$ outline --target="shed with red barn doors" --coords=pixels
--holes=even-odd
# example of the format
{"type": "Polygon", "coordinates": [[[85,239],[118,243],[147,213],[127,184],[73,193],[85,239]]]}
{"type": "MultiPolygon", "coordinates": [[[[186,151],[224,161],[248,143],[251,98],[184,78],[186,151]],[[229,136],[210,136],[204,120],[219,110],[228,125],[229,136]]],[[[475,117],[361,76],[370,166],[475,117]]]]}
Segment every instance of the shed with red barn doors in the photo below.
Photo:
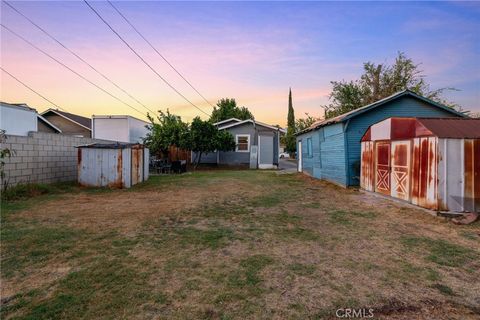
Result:
{"type": "Polygon", "coordinates": [[[392,118],[386,119],[371,126],[362,137],[361,144],[361,188],[407,201],[422,207],[437,211],[480,212],[480,119],[458,118],[392,118]]]}

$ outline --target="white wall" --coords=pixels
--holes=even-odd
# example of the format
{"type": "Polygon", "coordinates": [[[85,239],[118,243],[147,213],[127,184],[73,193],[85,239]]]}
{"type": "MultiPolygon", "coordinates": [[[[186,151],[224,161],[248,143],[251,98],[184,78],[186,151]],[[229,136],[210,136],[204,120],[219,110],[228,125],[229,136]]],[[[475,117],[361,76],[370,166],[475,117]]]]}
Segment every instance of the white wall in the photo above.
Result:
{"type": "Polygon", "coordinates": [[[146,127],[147,123],[136,118],[124,116],[113,116],[109,118],[105,117],[95,117],[94,115],[92,126],[92,138],[131,143],[142,143],[144,138],[148,131],[146,127]]]}
{"type": "Polygon", "coordinates": [[[129,139],[128,121],[127,118],[99,118],[93,117],[92,124],[92,129],[93,139],[101,139],[114,141],[125,142],[130,142],[129,139]]]}
{"type": "Polygon", "coordinates": [[[29,131],[37,131],[37,126],[38,122],[37,117],[37,113],[32,110],[27,110],[20,108],[12,107],[0,104],[0,129],[6,130],[6,134],[12,135],[27,136],[29,131]]]}
{"type": "Polygon", "coordinates": [[[143,138],[145,138],[149,130],[145,127],[147,123],[138,119],[130,117],[129,116],[130,126],[130,141],[128,142],[135,143],[143,143],[143,138]]]}

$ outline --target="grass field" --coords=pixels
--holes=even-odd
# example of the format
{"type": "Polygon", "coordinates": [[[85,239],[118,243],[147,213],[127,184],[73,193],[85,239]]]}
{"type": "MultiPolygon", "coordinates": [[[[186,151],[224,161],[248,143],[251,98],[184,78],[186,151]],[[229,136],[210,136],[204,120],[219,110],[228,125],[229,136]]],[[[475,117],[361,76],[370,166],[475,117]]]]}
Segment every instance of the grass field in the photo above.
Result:
{"type": "Polygon", "coordinates": [[[178,176],[158,176],[129,190],[84,189],[71,184],[54,185],[10,194],[11,200],[2,202],[1,247],[2,319],[167,319],[323,319],[335,317],[337,308],[373,308],[375,318],[396,319],[478,319],[480,315],[480,225],[459,226],[410,207],[351,190],[347,190],[299,175],[278,175],[273,172],[245,171],[206,171],[178,176]],[[22,192],[37,195],[22,199],[22,192]]]}

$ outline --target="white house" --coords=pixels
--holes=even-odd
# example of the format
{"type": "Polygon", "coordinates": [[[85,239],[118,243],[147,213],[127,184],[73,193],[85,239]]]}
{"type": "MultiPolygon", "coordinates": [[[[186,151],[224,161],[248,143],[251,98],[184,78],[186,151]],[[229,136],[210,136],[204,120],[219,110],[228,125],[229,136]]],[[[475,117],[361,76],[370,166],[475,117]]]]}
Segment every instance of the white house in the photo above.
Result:
{"type": "Polygon", "coordinates": [[[142,143],[148,131],[146,127],[148,123],[142,120],[126,115],[92,115],[92,138],[130,143],[142,143]]]}
{"type": "Polygon", "coordinates": [[[27,136],[29,132],[41,132],[62,133],[62,131],[42,116],[37,113],[36,109],[30,107],[26,104],[15,104],[0,102],[0,129],[5,130],[6,134],[10,135],[27,136]]]}

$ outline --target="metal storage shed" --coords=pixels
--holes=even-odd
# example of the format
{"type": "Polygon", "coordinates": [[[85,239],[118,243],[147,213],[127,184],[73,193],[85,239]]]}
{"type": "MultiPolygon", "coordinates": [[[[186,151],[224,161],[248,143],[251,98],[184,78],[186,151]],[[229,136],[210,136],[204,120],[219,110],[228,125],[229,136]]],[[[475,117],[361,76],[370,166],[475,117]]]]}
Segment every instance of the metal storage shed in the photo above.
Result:
{"type": "Polygon", "coordinates": [[[480,119],[458,118],[388,118],[371,126],[363,136],[361,144],[361,187],[366,190],[380,193],[410,202],[419,206],[438,211],[476,212],[480,211],[480,119]]]}
{"type": "Polygon", "coordinates": [[[124,143],[106,144],[96,143],[93,144],[78,146],[78,180],[79,184],[87,186],[102,187],[128,188],[138,183],[148,180],[149,174],[149,149],[140,144],[132,144],[124,143]]]}

